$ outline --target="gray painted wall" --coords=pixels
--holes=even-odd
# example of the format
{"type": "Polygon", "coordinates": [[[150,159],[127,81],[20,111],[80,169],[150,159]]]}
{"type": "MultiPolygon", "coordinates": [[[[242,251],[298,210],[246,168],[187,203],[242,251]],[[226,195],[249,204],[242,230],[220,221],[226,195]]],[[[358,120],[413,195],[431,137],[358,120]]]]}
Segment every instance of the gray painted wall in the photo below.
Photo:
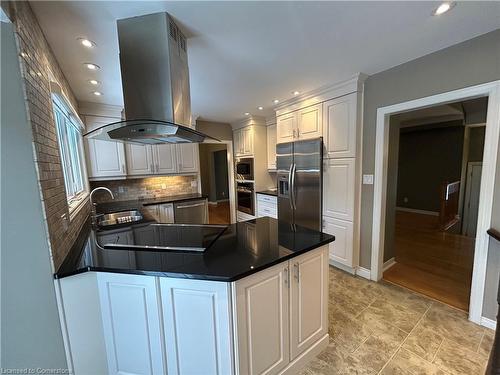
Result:
{"type": "MultiPolygon", "coordinates": [[[[387,70],[370,76],[365,82],[364,101],[363,146],[363,174],[374,174],[376,115],[377,108],[449,91],[492,81],[500,80],[500,29],[492,32],[387,70]]],[[[373,185],[362,185],[361,213],[360,266],[370,269],[371,257],[371,249],[373,202],[373,185]]],[[[497,227],[500,225],[500,183],[498,177],[495,189],[495,200],[494,221],[497,227]]],[[[489,318],[494,318],[491,312],[494,307],[490,308],[496,301],[496,295],[486,294],[485,299],[485,312],[490,311],[489,318]]],[[[500,264],[496,260],[490,257],[487,269],[500,269],[500,264]]],[[[494,247],[490,247],[490,252],[494,251],[494,247]]]]}
{"type": "Polygon", "coordinates": [[[21,84],[22,82],[11,24],[0,22],[1,26],[1,166],[1,223],[1,368],[67,368],[62,336],[57,308],[47,240],[33,155],[31,127],[28,122],[21,84]]]}

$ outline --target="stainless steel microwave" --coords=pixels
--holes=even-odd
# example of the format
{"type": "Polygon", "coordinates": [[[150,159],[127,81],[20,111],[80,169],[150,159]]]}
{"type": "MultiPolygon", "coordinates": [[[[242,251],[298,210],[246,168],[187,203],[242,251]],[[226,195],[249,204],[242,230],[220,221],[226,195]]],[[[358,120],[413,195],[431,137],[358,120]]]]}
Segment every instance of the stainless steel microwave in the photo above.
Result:
{"type": "Polygon", "coordinates": [[[253,180],[254,178],[254,159],[252,158],[240,158],[236,159],[236,178],[239,180],[253,180]]]}

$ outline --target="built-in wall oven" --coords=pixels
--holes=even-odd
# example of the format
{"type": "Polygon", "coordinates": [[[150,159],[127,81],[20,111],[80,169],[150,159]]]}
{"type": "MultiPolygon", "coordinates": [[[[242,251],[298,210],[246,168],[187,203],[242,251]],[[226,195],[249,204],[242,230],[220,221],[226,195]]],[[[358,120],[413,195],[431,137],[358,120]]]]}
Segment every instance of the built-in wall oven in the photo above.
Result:
{"type": "Polygon", "coordinates": [[[240,211],[248,214],[254,216],[255,210],[255,205],[254,198],[255,200],[254,188],[254,184],[245,182],[237,182],[237,199],[238,211],[240,211]]]}
{"type": "Polygon", "coordinates": [[[253,166],[254,168],[254,162],[253,158],[239,158],[237,159],[236,160],[236,173],[237,177],[235,177],[239,180],[253,180],[254,178],[254,171],[253,166]]]}

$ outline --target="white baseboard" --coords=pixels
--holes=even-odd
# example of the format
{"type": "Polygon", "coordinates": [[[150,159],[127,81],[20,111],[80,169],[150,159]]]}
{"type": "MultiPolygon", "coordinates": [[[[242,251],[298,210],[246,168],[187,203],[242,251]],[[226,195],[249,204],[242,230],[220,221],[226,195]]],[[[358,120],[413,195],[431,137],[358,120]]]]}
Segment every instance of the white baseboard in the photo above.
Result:
{"type": "Polygon", "coordinates": [[[303,368],[325,349],[329,343],[329,334],[326,334],[314,344],[309,348],[301,354],[283,370],[278,374],[283,375],[294,374],[298,374],[302,368],[303,368]]]}
{"type": "Polygon", "coordinates": [[[383,270],[384,272],[396,264],[395,258],[393,257],[391,258],[385,262],[384,262],[383,266],[383,270]]]}
{"type": "Polygon", "coordinates": [[[371,280],[371,270],[363,267],[358,267],[356,271],[356,275],[357,275],[366,279],[371,280]]]}
{"type": "Polygon", "coordinates": [[[433,216],[439,216],[439,212],[424,210],[415,209],[403,207],[396,207],[396,211],[401,211],[406,212],[415,213],[433,216]]]}
{"type": "Polygon", "coordinates": [[[329,264],[344,271],[353,275],[357,274],[356,273],[355,269],[352,269],[354,268],[342,264],[334,260],[330,259],[329,260],[329,264]]]}
{"type": "Polygon", "coordinates": [[[494,330],[496,330],[497,323],[496,321],[485,317],[481,317],[481,321],[480,324],[485,327],[494,330]]]}

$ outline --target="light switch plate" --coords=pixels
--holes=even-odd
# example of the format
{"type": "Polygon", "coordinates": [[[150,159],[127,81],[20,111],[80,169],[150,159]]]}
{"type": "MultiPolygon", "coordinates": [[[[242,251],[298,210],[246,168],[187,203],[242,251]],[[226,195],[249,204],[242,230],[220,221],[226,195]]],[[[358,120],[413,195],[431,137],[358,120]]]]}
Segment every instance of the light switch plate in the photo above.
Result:
{"type": "Polygon", "coordinates": [[[372,174],[367,174],[363,175],[363,184],[366,185],[373,185],[374,177],[374,175],[372,174]]]}

